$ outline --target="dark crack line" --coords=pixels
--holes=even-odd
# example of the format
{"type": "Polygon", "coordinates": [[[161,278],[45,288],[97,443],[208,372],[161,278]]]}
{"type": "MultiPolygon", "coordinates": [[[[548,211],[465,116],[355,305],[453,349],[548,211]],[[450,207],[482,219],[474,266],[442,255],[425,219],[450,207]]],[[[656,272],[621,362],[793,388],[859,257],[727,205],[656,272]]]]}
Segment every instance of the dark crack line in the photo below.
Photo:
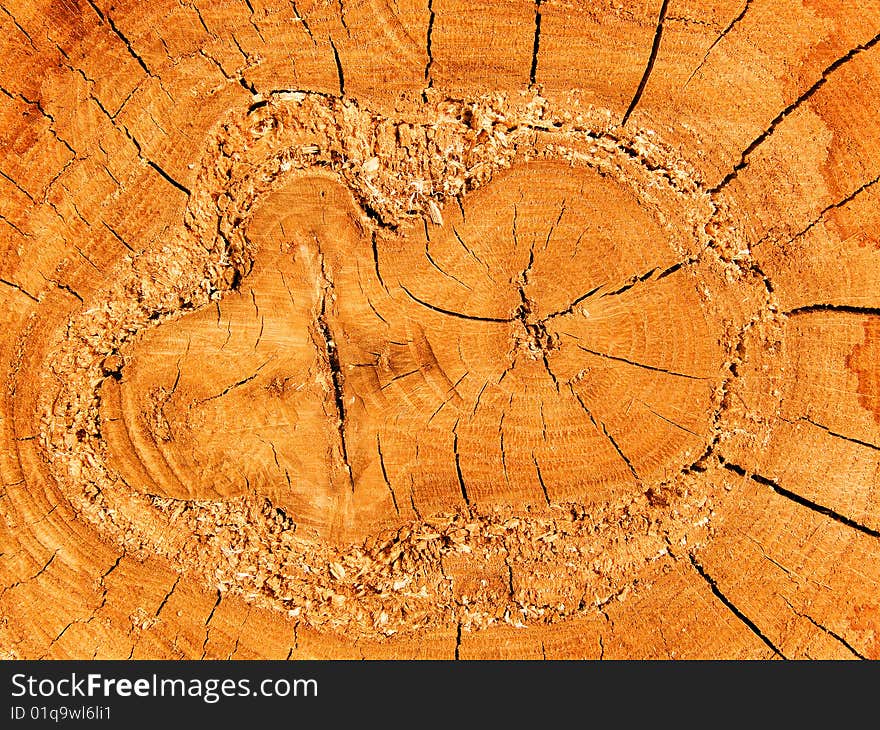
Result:
{"type": "Polygon", "coordinates": [[[217,593],[217,598],[208,616],[205,621],[205,626],[207,627],[213,619],[214,614],[222,599],[222,593],[218,588],[217,593]]]}
{"type": "Polygon", "coordinates": [[[33,40],[29,34],[20,24],[12,13],[4,6],[0,4],[0,9],[2,9],[10,18],[15,26],[27,39],[32,48],[39,53],[39,50],[35,44],[34,44],[33,40]]]}
{"type": "Polygon", "coordinates": [[[677,428],[698,438],[701,438],[701,435],[666,417],[654,410],[646,403],[640,400],[640,401],[645,408],[656,417],[677,428]]]}
{"type": "Polygon", "coordinates": [[[135,50],[131,42],[116,25],[114,21],[110,15],[102,13],[93,0],[87,0],[88,3],[103,22],[107,24],[115,35],[124,43],[130,55],[141,67],[148,76],[154,77],[154,75],[150,70],[143,59],[135,50]]]}
{"type": "Polygon", "coordinates": [[[518,353],[515,353],[511,361],[509,366],[503,371],[498,379],[495,384],[496,386],[501,384],[509,373],[513,370],[516,365],[518,357],[518,353]]]}
{"type": "Polygon", "coordinates": [[[445,309],[429,303],[417,297],[406,287],[401,284],[401,289],[415,302],[437,313],[462,319],[485,322],[498,323],[508,323],[512,322],[514,318],[501,318],[483,317],[445,309]]]}
{"type": "Polygon", "coordinates": [[[185,186],[174,178],[156,163],[152,160],[147,160],[147,164],[157,172],[164,179],[173,186],[188,196],[191,196],[191,190],[185,186]]]}
{"type": "Polygon", "coordinates": [[[632,475],[637,481],[641,481],[641,480],[632,463],[609,432],[604,422],[600,422],[601,430],[608,439],[627,466],[632,475]]]}
{"type": "Polygon", "coordinates": [[[345,82],[343,68],[339,54],[332,37],[327,36],[333,52],[338,78],[339,90],[339,97],[345,97],[345,82]]]}
{"type": "Polygon", "coordinates": [[[410,497],[410,504],[412,509],[418,520],[422,521],[422,516],[416,504],[414,499],[413,488],[413,478],[410,474],[411,484],[409,495],[410,497]]]}
{"type": "Polygon", "coordinates": [[[654,66],[659,50],[663,31],[663,27],[668,7],[669,0],[663,0],[661,7],[649,58],[643,75],[633,98],[629,106],[622,119],[621,126],[625,126],[639,102],[646,87],[654,66]]]}
{"type": "Polygon", "coordinates": [[[602,297],[615,296],[622,294],[631,289],[637,284],[648,280],[656,273],[657,269],[656,267],[642,274],[635,276],[625,284],[619,287],[618,289],[606,292],[601,295],[602,297]]]}
{"type": "Polygon", "coordinates": [[[104,221],[102,219],[101,222],[106,229],[127,249],[134,254],[134,248],[125,241],[120,234],[104,221]]]}
{"type": "Polygon", "coordinates": [[[866,656],[857,651],[853,646],[840,635],[824,626],[809,615],[805,613],[798,611],[790,601],[785,596],[783,599],[793,613],[798,616],[808,621],[813,625],[834,639],[848,650],[856,657],[861,660],[869,660],[866,656]]]}
{"type": "Polygon", "coordinates": [[[869,316],[880,316],[880,308],[876,307],[863,307],[851,305],[839,305],[823,303],[818,303],[799,307],[789,310],[783,314],[790,317],[804,314],[808,314],[820,312],[839,312],[858,315],[869,316]]]}
{"type": "Polygon", "coordinates": [[[383,453],[381,447],[380,435],[377,432],[377,450],[380,462],[380,465],[383,478],[390,493],[395,511],[400,516],[400,511],[394,490],[391,484],[387,473],[383,453]]]}
{"type": "MultiPolygon", "coordinates": [[[[241,82],[235,75],[228,72],[218,60],[209,54],[204,49],[200,49],[199,54],[204,58],[213,64],[227,81],[234,81],[239,80],[239,84],[241,82]]],[[[114,118],[118,112],[110,118],[114,118]]],[[[124,107],[125,102],[123,102],[124,107]]]]}
{"type": "Polygon", "coordinates": [[[376,231],[373,231],[371,236],[372,244],[372,252],[376,276],[383,289],[388,293],[388,289],[382,277],[380,270],[377,236],[376,231]]]}
{"type": "Polygon", "coordinates": [[[40,114],[49,121],[49,130],[53,137],[58,141],[71,153],[72,157],[56,175],[52,179],[47,186],[47,191],[55,182],[79,156],[77,152],[68,141],[59,135],[56,128],[56,120],[54,116],[45,109],[39,99],[30,99],[20,92],[15,96],[4,89],[0,88],[0,90],[14,100],[16,96],[22,100],[27,104],[37,109],[40,114]]]}
{"type": "Polygon", "coordinates": [[[256,351],[261,340],[264,332],[264,328],[265,320],[264,316],[261,316],[260,319],[261,324],[260,325],[260,329],[256,340],[254,346],[254,351],[256,351]]]}
{"type": "Polygon", "coordinates": [[[126,553],[124,552],[118,556],[114,562],[102,575],[100,581],[101,586],[104,586],[105,581],[108,576],[118,568],[123,558],[126,557],[126,553]]]}
{"type": "Polygon", "coordinates": [[[750,535],[746,533],[745,537],[758,546],[761,552],[762,558],[766,560],[784,573],[790,578],[799,578],[798,574],[791,570],[781,563],[769,555],[767,553],[764,547],[760,542],[750,535]]]}
{"type": "Polygon", "coordinates": [[[47,647],[45,653],[38,659],[45,660],[53,646],[59,641],[60,641],[67,631],[74,625],[84,623],[82,619],[79,619],[69,622],[54,639],[52,639],[47,647]]]}
{"type": "Polygon", "coordinates": [[[666,277],[675,273],[684,267],[687,264],[681,262],[671,266],[656,276],[656,280],[660,280],[666,277]]]}
{"type": "Polygon", "coordinates": [[[366,297],[367,304],[371,310],[376,316],[376,317],[386,325],[390,327],[389,323],[379,312],[373,304],[369,297],[366,297]]]}
{"type": "Polygon", "coordinates": [[[349,38],[351,37],[351,32],[346,19],[345,4],[344,6],[343,0],[337,0],[337,4],[339,9],[339,15],[341,24],[343,28],[346,32],[349,38]]]}
{"type": "Polygon", "coordinates": [[[782,487],[775,481],[759,474],[752,473],[740,466],[722,459],[723,467],[743,477],[747,477],[753,481],[769,488],[779,495],[818,514],[828,517],[841,524],[872,537],[880,538],[880,531],[869,527],[854,520],[826,506],[816,503],[797,493],[782,487]]]}
{"type": "MultiPolygon", "coordinates": [[[[518,235],[517,231],[518,213],[518,206],[514,203],[513,209],[512,232],[512,236],[515,250],[518,250],[518,235]]],[[[534,250],[534,242],[530,248],[530,258],[526,269],[530,268],[533,262],[534,250]]]]}
{"type": "Polygon", "coordinates": [[[28,238],[33,237],[33,234],[26,232],[20,228],[14,222],[10,220],[5,216],[0,213],[0,220],[1,220],[16,231],[20,236],[24,238],[28,238]]]}
{"type": "Polygon", "coordinates": [[[158,617],[170,598],[174,591],[177,587],[182,577],[181,575],[178,575],[173,584],[169,590],[160,603],[155,613],[155,616],[158,617]]]}
{"type": "Polygon", "coordinates": [[[586,413],[590,419],[593,425],[598,432],[600,430],[597,422],[589,408],[586,405],[583,400],[580,396],[574,389],[571,383],[569,383],[569,389],[574,397],[581,407],[586,413]]]}
{"type": "Polygon", "coordinates": [[[684,85],[686,87],[703,66],[706,62],[709,56],[714,49],[723,38],[732,31],[735,26],[743,19],[750,7],[752,0],[745,0],[744,6],[739,14],[724,28],[720,34],[710,46],[704,55],[701,61],[688,78],[684,85]]]}
{"type": "Polygon", "coordinates": [[[508,599],[513,600],[516,595],[513,571],[513,567],[510,562],[510,554],[506,553],[504,557],[504,561],[507,572],[507,581],[508,599]]]}
{"type": "MultiPolygon", "coordinates": [[[[507,412],[506,410],[502,410],[498,431],[500,440],[500,447],[503,471],[505,481],[509,487],[511,486],[508,472],[503,425],[507,412]]],[[[512,407],[513,394],[511,395],[509,400],[508,407],[512,407]]]]}
{"type": "Polygon", "coordinates": [[[817,225],[825,220],[827,214],[833,210],[843,207],[864,192],[880,182],[880,175],[864,184],[842,199],[825,207],[816,219],[812,221],[802,230],[790,238],[788,242],[789,244],[805,235],[817,225]]]}
{"type": "Polygon", "coordinates": [[[425,245],[425,253],[426,257],[433,267],[439,271],[444,276],[453,280],[467,290],[472,292],[472,288],[452,274],[449,273],[442,268],[430,254],[429,245],[427,242],[425,245]]]}
{"type": "Polygon", "coordinates": [[[457,420],[453,428],[453,447],[455,464],[458,483],[462,497],[466,505],[470,508],[471,502],[468,495],[461,467],[460,454],[458,448],[458,436],[457,432],[458,422],[457,420]]]}
{"type": "MultiPolygon", "coordinates": [[[[545,251],[547,250],[553,234],[560,223],[567,209],[566,206],[566,198],[561,201],[560,213],[557,218],[551,225],[548,231],[543,249],[545,251]]],[[[530,259],[529,267],[531,267],[532,262],[530,259]]]]}
{"type": "Polygon", "coordinates": [[[291,5],[295,15],[295,19],[301,22],[305,31],[308,35],[312,41],[314,45],[317,45],[317,42],[313,35],[309,25],[305,18],[298,10],[296,3],[291,0],[291,5]]]}
{"type": "Polygon", "coordinates": [[[455,200],[459,209],[460,214],[462,219],[462,222],[466,222],[466,215],[465,210],[463,206],[461,193],[460,193],[455,196],[455,200]]]}
{"type": "Polygon", "coordinates": [[[396,375],[392,378],[386,383],[384,385],[380,386],[380,390],[384,390],[389,387],[394,383],[400,380],[421,372],[421,368],[417,368],[401,374],[396,375]]]}
{"type": "Polygon", "coordinates": [[[542,473],[538,462],[536,457],[534,453],[532,453],[532,457],[534,465],[536,470],[536,474],[546,502],[549,507],[551,502],[547,488],[545,483],[543,479],[542,473]]]}
{"type": "Polygon", "coordinates": [[[28,582],[33,580],[40,576],[48,569],[59,553],[61,549],[56,549],[48,560],[41,569],[30,578],[29,577],[28,582]]]}
{"type": "Polygon", "coordinates": [[[433,82],[431,75],[431,70],[433,65],[432,36],[435,19],[436,15],[433,8],[433,0],[428,0],[427,10],[429,15],[426,36],[426,46],[427,60],[424,73],[424,77],[428,88],[432,88],[433,82]]]}
{"type": "Polygon", "coordinates": [[[0,177],[2,177],[12,184],[14,186],[23,194],[34,204],[37,205],[37,202],[33,195],[24,188],[14,179],[6,173],[0,168],[0,177]]]}
{"type": "Polygon", "coordinates": [[[266,40],[261,31],[255,19],[255,11],[252,4],[249,0],[243,0],[248,8],[250,14],[249,17],[249,23],[253,28],[262,43],[265,44],[266,40]]]}
{"type": "Polygon", "coordinates": [[[564,316],[572,313],[575,307],[589,298],[601,290],[604,285],[599,285],[576,299],[572,301],[571,305],[566,309],[551,313],[544,318],[545,321],[562,316],[564,316]]]}
{"type": "Polygon", "coordinates": [[[69,285],[47,277],[40,272],[38,272],[46,281],[52,283],[59,289],[66,292],[70,295],[77,299],[80,303],[84,303],[83,297],[69,285]]]}
{"type": "Polygon", "coordinates": [[[268,441],[257,435],[258,440],[265,444],[269,446],[273,456],[273,460],[276,466],[279,471],[284,471],[280,464],[276,447],[274,443],[270,440],[268,441]]]}
{"type": "Polygon", "coordinates": [[[202,648],[202,654],[201,658],[204,659],[207,653],[207,645],[210,633],[210,625],[216,610],[220,604],[222,599],[222,593],[218,588],[217,593],[217,598],[205,622],[206,631],[205,633],[205,637],[202,648]]]}
{"type": "MultiPolygon", "coordinates": [[[[234,389],[246,384],[256,378],[262,368],[270,362],[272,358],[270,357],[255,370],[251,375],[232,384],[216,395],[210,396],[199,401],[200,404],[222,397],[234,389]]],[[[175,381],[175,386],[176,388],[177,381],[175,381]]],[[[179,377],[179,370],[178,372],[178,379],[179,377]]]]}
{"type": "Polygon", "coordinates": [[[718,600],[723,604],[754,634],[769,648],[778,656],[784,659],[787,658],[771,640],[760,630],[758,626],[730,601],[722,592],[716,582],[707,572],[702,565],[693,554],[688,554],[689,561],[697,573],[707,584],[718,600]]]}
{"type": "MultiPolygon", "coordinates": [[[[697,258],[690,258],[684,261],[674,264],[657,274],[659,267],[655,267],[644,273],[632,277],[616,289],[602,293],[601,298],[620,295],[631,289],[638,284],[651,280],[658,281],[677,272],[687,265],[694,264],[697,258]]],[[[544,318],[545,321],[572,313],[575,307],[602,290],[607,285],[603,283],[590,290],[573,301],[566,309],[551,313],[544,318]]]]}
{"type": "Polygon", "coordinates": [[[875,538],[880,538],[880,531],[868,527],[830,508],[812,501],[794,492],[782,487],[774,481],[758,474],[749,474],[750,479],[771,489],[778,494],[817,513],[822,514],[842,524],[875,538]]]}
{"type": "Polygon", "coordinates": [[[346,436],[346,412],[344,398],[344,378],[341,367],[338,349],[327,319],[327,309],[328,289],[332,294],[334,285],[327,273],[324,257],[316,236],[315,241],[320,262],[322,285],[320,308],[316,321],[317,327],[322,337],[331,377],[337,421],[337,428],[340,440],[340,447],[345,467],[353,492],[355,487],[353,474],[349,460],[346,436]]]}
{"type": "Polygon", "coordinates": [[[17,580],[7,586],[4,586],[0,591],[0,597],[4,596],[9,591],[34,580],[44,573],[50,566],[57,556],[60,551],[60,548],[55,550],[44,565],[33,575],[23,580],[17,580]]]}
{"type": "Polygon", "coordinates": [[[476,397],[474,405],[471,416],[471,421],[475,418],[477,410],[480,404],[481,398],[483,394],[489,385],[489,382],[486,382],[481,388],[476,397]]]}
{"type": "MultiPolygon", "coordinates": [[[[551,340],[543,320],[532,323],[528,318],[532,311],[532,304],[526,295],[524,287],[528,285],[529,275],[534,263],[534,240],[529,248],[529,258],[526,266],[519,276],[519,282],[518,291],[520,299],[520,304],[516,309],[514,319],[519,321],[531,339],[531,343],[536,349],[540,350],[544,367],[555,387],[556,391],[560,393],[560,385],[558,379],[551,369],[547,352],[551,344],[551,340]]],[[[515,245],[517,245],[517,238],[516,223],[517,219],[516,206],[514,206],[514,213],[513,236],[515,245]]],[[[515,365],[516,359],[515,357],[508,371],[515,365]]]]}
{"type": "Polygon", "coordinates": [[[196,14],[199,20],[200,24],[206,33],[211,37],[216,38],[216,34],[212,33],[206,24],[201,12],[196,2],[192,2],[191,4],[185,4],[181,2],[182,6],[192,9],[196,14]]]}
{"type": "Polygon", "coordinates": [[[68,293],[82,303],[84,303],[83,297],[71,287],[67,284],[58,282],[54,282],[57,288],[68,293]]]}
{"type": "Polygon", "coordinates": [[[604,423],[596,419],[579,394],[575,391],[573,386],[569,382],[569,389],[581,407],[587,414],[595,429],[606,437],[626,465],[628,469],[635,479],[640,482],[640,478],[631,462],[608,431],[604,423]]]}
{"type": "Polygon", "coordinates": [[[641,363],[624,358],[596,351],[578,344],[578,348],[592,355],[602,358],[627,364],[647,370],[666,374],[677,377],[694,380],[707,380],[707,378],[683,373],[641,363]]]}
{"type": "Polygon", "coordinates": [[[491,276],[489,266],[478,257],[466,244],[454,226],[452,228],[454,236],[463,249],[479,264],[484,267],[490,279],[494,280],[491,276]]]}
{"type": "Polygon", "coordinates": [[[432,414],[428,419],[427,423],[430,424],[433,420],[446,405],[456,398],[462,399],[456,388],[460,385],[460,383],[471,373],[467,371],[446,391],[449,397],[444,400],[432,414]]]}
{"type": "Polygon", "coordinates": [[[808,100],[824,85],[831,74],[857,55],[874,47],[880,40],[880,32],[870,40],[852,49],[836,60],[823,70],[818,80],[801,94],[796,100],[787,106],[770,122],[769,126],[756,137],[741,154],[740,160],[728,174],[715,186],[707,191],[711,196],[718,193],[737,177],[738,173],[748,165],[748,158],[775,130],[786,118],[808,100]]]}
{"type": "MultiPolygon", "coordinates": [[[[230,32],[230,37],[246,64],[250,62],[250,55],[244,50],[234,32],[230,32]]],[[[250,89],[245,79],[239,75],[237,80],[242,86],[244,88],[252,93],[256,93],[250,89]]]]}
{"type": "Polygon", "coordinates": [[[1,283],[21,293],[29,298],[35,302],[39,303],[41,300],[20,286],[3,278],[0,278],[0,283],[1,283]]]}
{"type": "Polygon", "coordinates": [[[542,16],[540,8],[543,0],[536,0],[535,5],[535,26],[533,42],[532,57],[529,78],[530,87],[536,85],[536,78],[538,66],[538,61],[540,49],[540,40],[542,16]]]}
{"type": "MultiPolygon", "coordinates": [[[[830,435],[848,442],[856,444],[876,451],[880,451],[880,447],[876,444],[845,435],[835,431],[807,417],[801,417],[799,420],[806,422],[826,432],[830,435]]],[[[791,421],[787,421],[788,423],[792,423],[791,421]]]]}
{"type": "Polygon", "coordinates": [[[114,116],[109,115],[102,105],[97,100],[95,96],[91,97],[108,117],[115,128],[121,130],[136,148],[138,157],[153,169],[164,179],[174,187],[191,197],[191,191],[185,186],[175,179],[154,161],[144,156],[142,146],[137,139],[124,124],[117,124],[114,116]]]}
{"type": "Polygon", "coordinates": [[[559,381],[557,377],[550,367],[549,358],[547,352],[543,350],[542,355],[542,361],[545,369],[551,380],[552,381],[558,394],[560,391],[560,385],[559,381]]]}

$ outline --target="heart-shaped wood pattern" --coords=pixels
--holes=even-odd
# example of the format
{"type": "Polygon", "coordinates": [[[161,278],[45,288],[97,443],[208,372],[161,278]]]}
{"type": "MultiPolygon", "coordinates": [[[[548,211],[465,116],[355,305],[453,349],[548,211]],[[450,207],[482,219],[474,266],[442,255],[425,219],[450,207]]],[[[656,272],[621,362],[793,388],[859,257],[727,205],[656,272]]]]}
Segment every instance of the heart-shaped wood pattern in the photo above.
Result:
{"type": "Polygon", "coordinates": [[[175,247],[134,256],[121,265],[114,287],[70,322],[56,367],[68,371],[66,390],[51,401],[55,412],[89,413],[75,427],[49,427],[56,460],[76,499],[108,530],[175,556],[192,570],[224,576],[224,583],[287,611],[306,611],[306,620],[372,636],[412,630],[449,614],[480,626],[516,612],[519,620],[555,620],[586,611],[638,581],[642,565],[664,553],[671,533],[706,532],[709,493],[681,491],[676,480],[701,465],[716,443],[730,366],[722,335],[732,313],[755,317],[767,298],[758,281],[732,288],[729,268],[717,251],[736,245],[736,233],[668,151],[645,138],[622,141],[577,123],[563,124],[548,108],[513,110],[491,98],[424,109],[422,126],[390,120],[343,101],[316,95],[283,97],[223,127],[209,146],[203,174],[175,247]],[[552,569],[559,585],[550,615],[542,598],[514,601],[510,557],[515,548],[520,566],[539,559],[550,535],[561,549],[552,569]],[[627,559],[604,568],[564,560],[570,549],[603,554],[633,539],[634,520],[656,526],[627,559]],[[523,531],[507,528],[504,543],[451,567],[456,556],[471,555],[492,528],[527,523],[533,540],[516,548],[506,543],[523,531]],[[415,595],[364,593],[364,587],[412,581],[400,572],[402,555],[415,562],[425,582],[415,595]],[[90,366],[77,372],[66,363],[81,360],[82,342],[99,327],[90,366]],[[235,520],[257,536],[254,544],[216,528],[235,520]],[[455,608],[474,574],[488,587],[455,608]],[[310,607],[314,591],[340,596],[337,605],[310,607]],[[307,553],[336,568],[302,567],[307,553]],[[555,526],[561,510],[572,527],[560,535],[555,526]],[[753,311],[739,305],[751,285],[753,311]],[[146,536],[159,525],[165,546],[146,536]],[[450,595],[450,574],[461,576],[450,595]]]}
{"type": "Polygon", "coordinates": [[[880,16],[869,6],[834,3],[623,3],[587,8],[556,0],[481,3],[478,8],[419,2],[205,4],[63,5],[28,0],[0,15],[6,38],[0,113],[0,356],[6,376],[0,412],[0,657],[880,657],[880,490],[878,374],[877,119],[880,16]]]}
{"type": "Polygon", "coordinates": [[[320,178],[297,180],[271,194],[250,220],[247,236],[253,245],[254,266],[238,288],[214,305],[144,332],[122,351],[121,378],[103,385],[107,443],[123,460],[137,454],[126,480],[148,492],[186,499],[263,493],[294,518],[326,533],[335,523],[347,539],[401,516],[410,519],[460,505],[597,503],[635,491],[639,478],[653,484],[696,460],[712,438],[713,399],[726,373],[717,317],[703,311],[698,266],[683,266],[665,231],[629,190],[589,168],[535,161],[506,172],[443,213],[444,224],[411,226],[408,235],[369,231],[340,184],[320,178]]]}

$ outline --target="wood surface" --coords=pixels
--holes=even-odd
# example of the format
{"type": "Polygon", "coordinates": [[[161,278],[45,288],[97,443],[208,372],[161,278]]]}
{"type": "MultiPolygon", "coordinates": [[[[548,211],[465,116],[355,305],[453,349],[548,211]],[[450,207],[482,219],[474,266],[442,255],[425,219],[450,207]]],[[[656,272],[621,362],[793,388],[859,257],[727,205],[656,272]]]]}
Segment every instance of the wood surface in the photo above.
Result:
{"type": "Polygon", "coordinates": [[[821,0],[472,0],[7,0],[0,8],[0,513],[0,655],[7,658],[880,658],[880,3],[821,0]]]}

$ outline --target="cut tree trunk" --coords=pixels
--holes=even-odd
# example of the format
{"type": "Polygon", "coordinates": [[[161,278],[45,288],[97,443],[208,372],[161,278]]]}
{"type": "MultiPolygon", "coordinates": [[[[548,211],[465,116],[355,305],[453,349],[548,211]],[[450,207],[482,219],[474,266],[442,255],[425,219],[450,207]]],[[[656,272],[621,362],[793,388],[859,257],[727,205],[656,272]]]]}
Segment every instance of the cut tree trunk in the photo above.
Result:
{"type": "Polygon", "coordinates": [[[880,4],[792,0],[697,2],[430,1],[68,2],[21,1],[3,8],[0,170],[0,353],[6,378],[0,408],[0,653],[21,658],[337,658],[880,658],[880,116],[880,4]]]}

